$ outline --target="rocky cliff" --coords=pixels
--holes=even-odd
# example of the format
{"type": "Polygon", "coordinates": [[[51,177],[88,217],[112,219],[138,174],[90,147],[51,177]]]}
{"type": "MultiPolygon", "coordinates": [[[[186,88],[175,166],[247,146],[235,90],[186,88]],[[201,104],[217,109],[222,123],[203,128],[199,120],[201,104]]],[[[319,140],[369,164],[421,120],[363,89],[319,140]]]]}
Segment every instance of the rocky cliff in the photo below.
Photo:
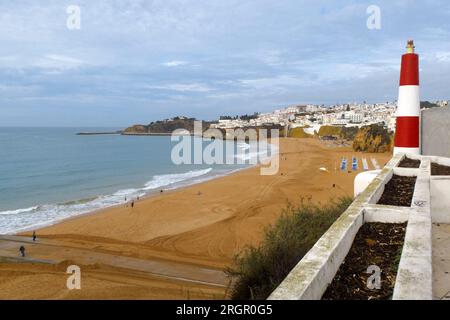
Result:
{"type": "MultiPolygon", "coordinates": [[[[152,134],[150,133],[159,134],[168,134],[172,133],[175,129],[183,129],[187,130],[192,134],[194,130],[194,123],[196,120],[195,118],[179,117],[175,117],[175,118],[156,121],[146,125],[137,124],[127,128],[122,132],[125,134],[152,134]]],[[[203,131],[209,128],[209,126],[213,122],[203,121],[203,131]]]]}
{"type": "Polygon", "coordinates": [[[393,144],[393,135],[389,133],[387,129],[382,126],[374,124],[375,125],[365,126],[360,128],[356,134],[353,141],[353,148],[355,151],[372,152],[388,152],[392,150],[393,144]]]}

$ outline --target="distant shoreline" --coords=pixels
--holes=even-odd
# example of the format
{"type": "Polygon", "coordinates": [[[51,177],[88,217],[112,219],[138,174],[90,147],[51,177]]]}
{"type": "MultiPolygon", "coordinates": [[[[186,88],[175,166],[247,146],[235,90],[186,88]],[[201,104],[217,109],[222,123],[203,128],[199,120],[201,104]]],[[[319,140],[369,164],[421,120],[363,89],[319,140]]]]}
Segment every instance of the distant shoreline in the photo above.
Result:
{"type": "Polygon", "coordinates": [[[113,132],[79,132],[75,134],[77,135],[118,135],[122,134],[122,131],[115,131],[113,132]]]}
{"type": "MultiPolygon", "coordinates": [[[[138,136],[170,136],[174,134],[171,132],[152,133],[147,133],[129,132],[122,132],[121,135],[138,136]]],[[[176,135],[187,136],[193,136],[193,134],[189,133],[191,134],[178,134],[176,135]]]]}
{"type": "MultiPolygon", "coordinates": [[[[115,135],[134,136],[170,136],[174,133],[170,132],[152,133],[145,133],[131,132],[118,131],[114,132],[79,132],[75,134],[78,135],[115,135]]],[[[188,135],[193,136],[193,134],[177,134],[179,135],[188,136],[188,135]]]]}

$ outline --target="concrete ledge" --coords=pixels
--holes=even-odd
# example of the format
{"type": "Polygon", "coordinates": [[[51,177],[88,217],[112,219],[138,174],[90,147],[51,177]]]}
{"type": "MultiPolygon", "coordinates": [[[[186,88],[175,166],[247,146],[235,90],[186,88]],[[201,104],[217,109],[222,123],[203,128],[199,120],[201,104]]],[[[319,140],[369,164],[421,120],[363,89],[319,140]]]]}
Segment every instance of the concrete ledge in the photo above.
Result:
{"type": "Polygon", "coordinates": [[[349,207],[292,270],[279,286],[272,293],[268,299],[271,300],[303,300],[320,299],[328,286],[331,282],[350,249],[357,232],[364,222],[364,206],[371,201],[378,201],[377,196],[381,196],[385,184],[392,177],[393,169],[402,159],[403,155],[398,155],[393,157],[382,171],[354,201],[349,207]]]}
{"type": "Polygon", "coordinates": [[[393,297],[394,300],[431,300],[433,296],[432,283],[432,243],[431,228],[432,224],[431,219],[430,176],[430,163],[429,159],[422,159],[414,191],[405,238],[405,240],[397,274],[393,297]]]}
{"type": "Polygon", "coordinates": [[[450,166],[450,158],[436,157],[431,157],[431,161],[436,163],[440,165],[449,166],[450,166]]]}
{"type": "Polygon", "coordinates": [[[431,220],[424,217],[421,218],[411,215],[407,228],[403,250],[399,266],[393,297],[394,300],[431,300],[433,297],[432,282],[432,255],[431,220]]]}
{"type": "Polygon", "coordinates": [[[403,209],[399,209],[399,208],[395,206],[379,205],[366,205],[364,209],[364,223],[369,222],[392,223],[403,223],[408,221],[410,213],[413,210],[408,210],[408,208],[403,209]]]}
{"type": "MultiPolygon", "coordinates": [[[[432,225],[431,212],[431,161],[450,164],[450,159],[441,160],[437,157],[407,156],[413,159],[421,160],[420,168],[416,169],[398,167],[399,162],[406,156],[399,154],[392,158],[380,173],[354,201],[350,206],[294,268],[280,285],[270,296],[269,300],[282,299],[320,299],[345,258],[359,229],[363,223],[370,222],[399,223],[408,222],[405,239],[394,289],[393,299],[432,299],[432,244],[431,229],[432,225]],[[380,205],[376,204],[383,193],[385,184],[391,179],[394,173],[403,176],[417,176],[411,207],[403,207],[380,205]]],[[[450,182],[450,176],[445,179],[434,179],[440,181],[450,182]]]]}
{"type": "Polygon", "coordinates": [[[270,295],[269,300],[317,300],[321,298],[327,287],[334,277],[338,269],[348,252],[353,242],[355,236],[363,222],[362,213],[357,206],[353,206],[346,211],[319,240],[314,246],[294,268],[276,290],[270,295]]]}
{"type": "Polygon", "coordinates": [[[411,177],[413,176],[417,176],[418,174],[420,169],[418,168],[410,168],[394,167],[393,170],[395,175],[411,177]]]}

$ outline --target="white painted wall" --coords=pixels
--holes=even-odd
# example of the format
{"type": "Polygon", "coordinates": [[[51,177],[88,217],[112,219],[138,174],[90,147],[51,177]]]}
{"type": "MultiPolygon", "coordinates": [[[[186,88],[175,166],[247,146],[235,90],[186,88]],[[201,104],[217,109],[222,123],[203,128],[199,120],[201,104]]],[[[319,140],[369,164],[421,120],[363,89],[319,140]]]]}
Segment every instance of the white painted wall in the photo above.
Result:
{"type": "Polygon", "coordinates": [[[432,219],[433,223],[443,223],[450,224],[450,177],[446,176],[432,176],[430,181],[431,193],[431,203],[432,219]]]}

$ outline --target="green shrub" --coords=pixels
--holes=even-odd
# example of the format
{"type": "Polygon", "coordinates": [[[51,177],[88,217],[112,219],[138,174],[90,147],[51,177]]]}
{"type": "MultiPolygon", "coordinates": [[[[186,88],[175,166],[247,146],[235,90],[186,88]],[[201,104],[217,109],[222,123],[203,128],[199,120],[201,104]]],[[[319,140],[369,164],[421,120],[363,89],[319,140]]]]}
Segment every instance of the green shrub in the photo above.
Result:
{"type": "Polygon", "coordinates": [[[321,206],[302,200],[298,207],[288,206],[283,212],[280,218],[272,225],[266,228],[264,238],[260,245],[256,247],[252,246],[247,247],[240,255],[236,256],[233,266],[227,270],[228,275],[232,277],[233,283],[231,294],[231,299],[266,299],[270,294],[283,280],[292,269],[351,203],[353,199],[345,197],[335,201],[331,200],[327,205],[321,206]]]}

